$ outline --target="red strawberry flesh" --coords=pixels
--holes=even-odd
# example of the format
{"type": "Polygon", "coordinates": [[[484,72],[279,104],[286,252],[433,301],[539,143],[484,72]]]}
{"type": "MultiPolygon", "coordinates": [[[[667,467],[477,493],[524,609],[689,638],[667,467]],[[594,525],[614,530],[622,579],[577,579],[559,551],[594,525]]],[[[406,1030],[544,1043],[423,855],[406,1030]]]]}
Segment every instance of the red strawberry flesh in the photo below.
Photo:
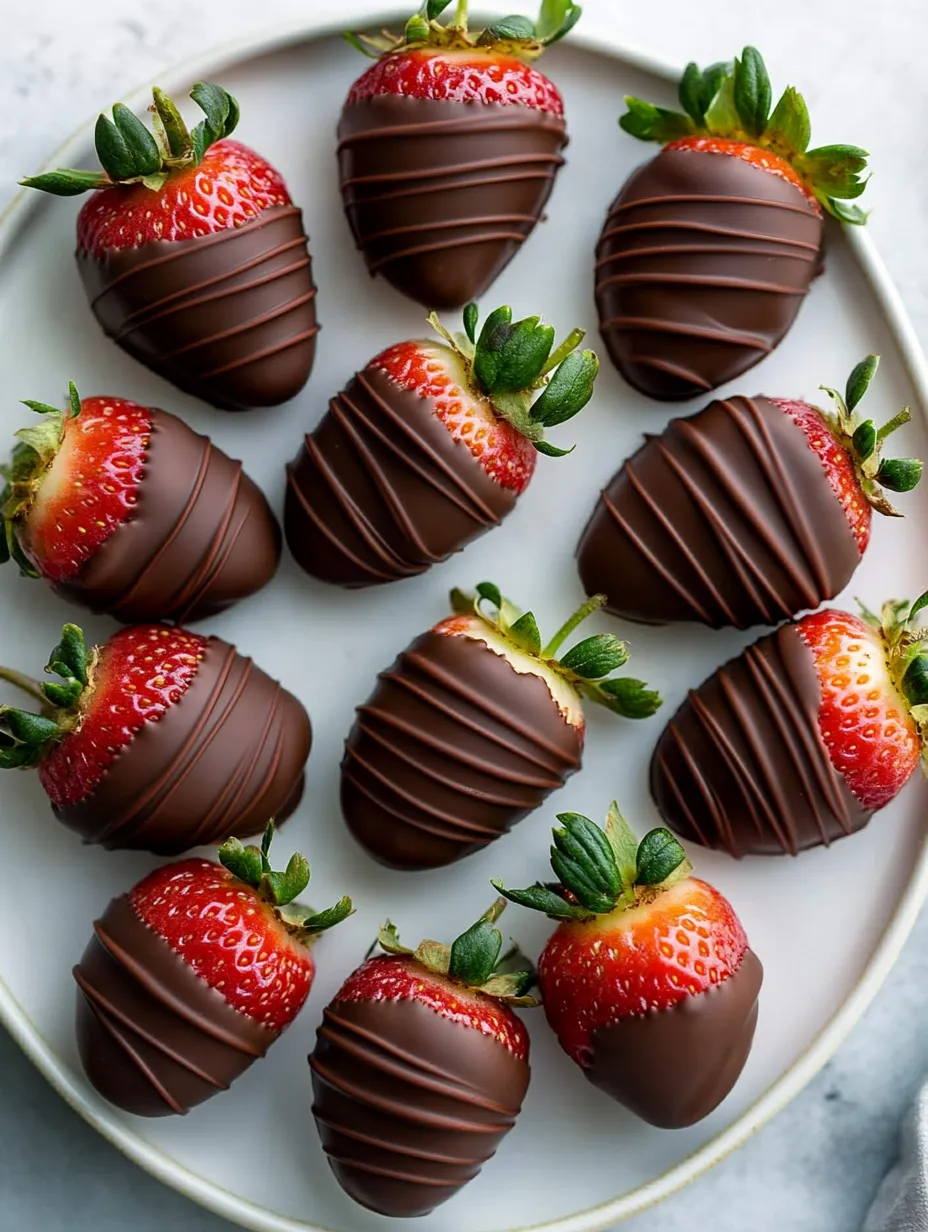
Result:
{"type": "Polygon", "coordinates": [[[472,103],[521,105],[562,117],[564,110],[561,95],[551,81],[536,69],[515,58],[489,50],[438,51],[426,48],[382,56],[352,86],[346,101],[349,105],[380,95],[398,95],[417,99],[472,103]]]}
{"type": "Polygon", "coordinates": [[[694,135],[670,142],[664,148],[668,150],[684,150],[739,158],[757,168],[793,184],[820,215],[821,207],[812,190],[788,161],[768,149],[749,142],[712,135],[694,135]]]}
{"type": "Polygon", "coordinates": [[[502,486],[521,493],[529,483],[536,465],[537,453],[533,445],[506,421],[496,414],[488,399],[479,395],[470,387],[463,361],[449,346],[428,341],[410,341],[392,346],[371,361],[370,366],[382,369],[399,385],[431,400],[431,410],[448,431],[453,440],[466,446],[486,473],[502,486]]]}
{"type": "Polygon", "coordinates": [[[113,761],[146,723],[160,721],[172,706],[178,703],[194,678],[206,647],[206,638],[178,629],[157,625],[139,625],[119,631],[102,647],[90,685],[82,698],[83,708],[78,728],[64,737],[43,759],[39,767],[40,780],[53,805],[65,809],[89,796],[113,761]]]}
{"type": "Polygon", "coordinates": [[[588,922],[563,922],[548,941],[539,961],[539,979],[547,1017],[564,1049],[579,1065],[590,1065],[592,1032],[625,1018],[668,1009],[692,995],[699,995],[735,973],[747,948],[747,937],[732,907],[718,891],[699,879],[688,878],[633,908],[617,910],[588,922]]]}
{"type": "Polygon", "coordinates": [[[803,618],[795,627],[812,652],[821,688],[819,728],[831,761],[859,802],[866,808],[879,810],[894,798],[918,766],[920,752],[919,734],[906,703],[893,684],[882,635],[854,615],[827,609],[803,618]]]}
{"type": "Polygon", "coordinates": [[[810,446],[819,458],[832,488],[843,509],[862,555],[868,546],[872,520],[872,509],[862,489],[851,457],[841,445],[819,409],[801,401],[771,399],[803,432],[810,446]]]}
{"type": "Polygon", "coordinates": [[[522,1022],[507,1005],[491,997],[485,996],[429,971],[414,960],[387,956],[375,956],[364,963],[349,977],[336,996],[336,1001],[383,1001],[416,1000],[443,1017],[494,1038],[518,1058],[526,1060],[528,1056],[528,1034],[522,1022]]]}
{"type": "Polygon", "coordinates": [[[123,399],[98,397],[82,400],[80,417],[66,419],[64,438],[54,461],[46,472],[25,517],[22,539],[23,549],[45,578],[57,583],[72,577],[110,535],[133,515],[143,474],[152,423],[150,410],[123,399]]]}
{"type": "Polygon", "coordinates": [[[237,1010],[278,1033],[294,1019],[306,1000],[314,975],[314,966],[309,950],[291,937],[271,906],[221,866],[202,859],[189,859],[154,870],[130,892],[129,901],[137,913],[203,980],[237,1010]]]}
{"type": "Polygon", "coordinates": [[[208,148],[199,166],[172,172],[163,187],[155,192],[141,183],[100,189],[92,194],[79,213],[77,230],[79,250],[102,258],[108,251],[135,248],[150,242],[193,239],[244,225],[266,209],[290,204],[290,197],[281,175],[255,152],[234,140],[224,139],[208,148]]]}

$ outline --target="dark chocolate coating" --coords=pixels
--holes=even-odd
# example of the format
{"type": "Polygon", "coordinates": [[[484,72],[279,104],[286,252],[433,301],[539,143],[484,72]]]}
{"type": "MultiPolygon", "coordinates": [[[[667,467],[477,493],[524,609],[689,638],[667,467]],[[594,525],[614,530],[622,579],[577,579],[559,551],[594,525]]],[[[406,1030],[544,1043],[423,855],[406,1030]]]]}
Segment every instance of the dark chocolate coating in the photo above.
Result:
{"type": "Polygon", "coordinates": [[[476,1176],[515,1122],[529,1084],[529,1065],[494,1038],[442,1016],[420,1002],[411,1000],[335,1001],[326,1008],[310,1060],[314,1098],[313,1111],[323,1147],[338,1182],[356,1202],[383,1215],[408,1218],[428,1213],[476,1176]]]}
{"type": "Polygon", "coordinates": [[[277,405],[295,396],[307,381],[313,364],[317,326],[311,263],[299,208],[290,205],[270,207],[245,224],[189,240],[152,241],[135,248],[112,251],[102,258],[78,251],[78,267],[95,315],[107,335],[131,355],[181,389],[226,411],[277,405]]]}
{"type": "Polygon", "coordinates": [[[87,1078],[102,1097],[128,1112],[149,1118],[184,1113],[226,1088],[272,1045],[279,1033],[238,1011],[194,972],[138,915],[126,895],[112,900],[101,919],[94,923],[94,934],[73,974],[77,984],[76,1029],[79,1054],[87,1078]]]}
{"type": "Polygon", "coordinates": [[[465,444],[454,441],[434,413],[433,400],[401,386],[380,368],[367,367],[330,404],[330,408],[287,469],[285,529],[288,544],[299,565],[314,577],[345,587],[360,587],[394,581],[422,573],[501,521],[516,503],[516,493],[491,479],[465,444]]]}
{"type": "Polygon", "coordinates": [[[74,577],[56,587],[66,598],[129,623],[165,620],[187,623],[215,615],[262,588],[276,572],[281,550],[280,528],[263,494],[237,462],[170,413],[152,409],[152,430],[137,502],[132,517],[115,530],[74,577]]]}
{"type": "Polygon", "coordinates": [[[674,1007],[623,1020],[593,1032],[591,1065],[584,1070],[589,1081],[650,1124],[667,1129],[687,1127],[709,1115],[731,1091],[749,1055],[757,1022],[757,1000],[763,977],[762,965],[749,948],[733,975],[699,995],[688,996],[674,1007]]]}
{"type": "Polygon", "coordinates": [[[244,838],[260,833],[272,816],[281,822],[299,804],[303,773],[312,740],[309,718],[299,701],[225,641],[211,636],[193,680],[178,701],[157,721],[147,722],[115,758],[92,793],[77,804],[54,810],[61,821],[87,841],[112,849],[144,849],[162,855],[178,855],[196,846],[221,843],[230,836],[244,838]]]}
{"type": "Polygon", "coordinates": [[[663,820],[686,840],[724,850],[733,856],[790,854],[835,841],[864,827],[873,813],[860,805],[832,764],[818,724],[821,693],[812,654],[793,625],[787,625],[759,640],[717,671],[687,697],[665,729],[655,749],[650,768],[650,790],[663,820]]]}
{"type": "Polygon", "coordinates": [[[821,215],[794,184],[732,156],[688,150],[665,150],[632,174],[610,209],[596,252],[596,298],[602,336],[612,360],[629,383],[651,397],[669,401],[694,397],[737,377],[769,354],[788,332],[814,277],[819,272],[823,225],[821,215]]]}
{"type": "Polygon", "coordinates": [[[717,400],[693,416],[672,420],[661,436],[651,436],[610,482],[600,498],[578,548],[579,573],[588,594],[607,593],[607,609],[625,618],[650,623],[697,621],[714,627],[774,624],[835,596],[846,584],[861,560],[857,541],[822,464],[799,427],[768,398],[717,400]]]}
{"type": "Polygon", "coordinates": [[[560,153],[567,141],[563,118],[522,105],[450,102],[383,95],[345,105],[338,128],[338,154],[342,196],[350,228],[372,275],[381,274],[399,291],[429,308],[454,308],[480,297],[504,269],[538,222],[563,159],[560,153]]]}
{"type": "Polygon", "coordinates": [[[416,639],[380,677],[369,702],[359,707],[341,767],[341,805],[349,830],[375,859],[393,868],[420,869],[444,866],[493,842],[538,806],[580,766],[582,735],[563,717],[546,684],[536,676],[517,673],[504,658],[472,638],[428,632],[416,639]]]}

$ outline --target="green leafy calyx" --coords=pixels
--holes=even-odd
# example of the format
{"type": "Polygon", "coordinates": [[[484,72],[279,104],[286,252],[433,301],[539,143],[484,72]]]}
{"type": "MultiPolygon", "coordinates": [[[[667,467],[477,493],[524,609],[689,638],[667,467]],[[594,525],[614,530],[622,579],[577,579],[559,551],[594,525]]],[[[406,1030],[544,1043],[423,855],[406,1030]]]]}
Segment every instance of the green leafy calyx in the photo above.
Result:
{"type": "Polygon", "coordinates": [[[688,876],[692,870],[679,841],[664,827],[651,830],[639,843],[629,825],[613,801],[604,829],[582,815],[571,813],[558,814],[561,825],[553,830],[554,841],[550,851],[551,864],[558,881],[550,884],[537,883],[523,890],[508,890],[496,879],[491,883],[505,898],[558,919],[586,921],[651,900],[671,885],[688,876]]]}
{"type": "Polygon", "coordinates": [[[513,322],[511,308],[504,305],[488,315],[478,335],[479,311],[474,303],[464,308],[464,331],[452,335],[433,312],[428,322],[461,359],[471,388],[476,397],[488,399],[496,412],[547,456],[561,456],[572,451],[551,446],[544,438],[545,429],[560,425],[578,414],[591,399],[599,367],[598,357],[592,350],[578,350],[585,332],[577,327],[555,348],[555,328],[541,323],[541,318],[536,316],[513,322]]]}
{"type": "Polygon", "coordinates": [[[917,619],[928,607],[928,590],[912,602],[905,600],[885,602],[878,615],[860,604],[863,619],[882,636],[891,676],[898,692],[904,697],[918,729],[922,752],[922,766],[928,776],[928,630],[917,619]]]}
{"type": "Polygon", "coordinates": [[[47,404],[27,400],[23,404],[41,417],[40,422],[30,427],[21,429],[16,434],[17,441],[8,464],[0,466],[0,476],[4,481],[0,496],[0,519],[2,523],[0,538],[0,564],[13,559],[24,576],[39,577],[38,571],[23,551],[18,533],[46,473],[54,461],[62,444],[68,421],[80,416],[81,400],[75,385],[70,382],[68,407],[63,411],[47,404]]]}
{"type": "Polygon", "coordinates": [[[236,838],[230,838],[218,850],[219,859],[223,866],[239,880],[256,891],[261,899],[275,909],[278,917],[292,935],[306,943],[351,915],[354,909],[350,898],[345,896],[333,906],[321,912],[305,914],[307,910],[294,902],[310,883],[310,867],[304,856],[298,852],[292,855],[284,872],[273,871],[269,858],[269,852],[276,825],[272,818],[266,828],[260,846],[250,845],[246,847],[236,838]],[[291,907],[287,913],[280,909],[291,907]]]}
{"type": "Polygon", "coordinates": [[[498,586],[490,582],[481,582],[473,594],[457,590],[451,593],[452,610],[461,615],[476,616],[517,651],[532,658],[568,682],[580,696],[588,698],[627,718],[645,718],[653,715],[662,703],[661,697],[636,678],[611,676],[628,661],[627,644],[611,633],[595,634],[576,643],[558,658],[561,647],[578,626],[605,602],[605,595],[595,595],[577,609],[546,644],[542,640],[534,613],[523,612],[503,596],[498,586]]]}
{"type": "Polygon", "coordinates": [[[55,679],[42,682],[35,681],[14,670],[0,667],[0,678],[31,697],[38,711],[26,711],[10,706],[0,706],[0,768],[32,767],[38,764],[53,745],[78,727],[82,714],[82,702],[92,686],[97,654],[86,648],[82,631],[75,625],[63,625],[61,640],[50,655],[44,672],[55,679]]]}
{"type": "Polygon", "coordinates": [[[768,150],[789,163],[822,206],[841,221],[857,224],[866,223],[866,215],[858,206],[845,204],[861,196],[866,186],[867,151],[848,145],[833,145],[809,149],[811,128],[808,110],[803,97],[790,85],[773,107],[771,84],[763,58],[755,48],[746,46],[741,57],[730,63],[717,63],[702,71],[695,63],[689,63],[677,88],[682,112],[661,108],[635,97],[626,97],[627,112],[619,119],[623,130],[640,139],[666,144],[689,137],[713,136],[747,142],[768,150]]]}
{"type": "Polygon", "coordinates": [[[468,26],[467,0],[457,0],[453,17],[445,22],[439,20],[451,4],[453,0],[424,0],[421,7],[408,19],[401,37],[384,32],[376,37],[349,32],[344,37],[358,50],[372,58],[427,47],[448,50],[480,48],[529,60],[537,58],[545,49],[565,36],[576,24],[581,15],[581,7],[571,0],[543,0],[537,21],[521,15],[512,15],[496,19],[482,29],[473,31],[468,26]]]}
{"type": "Polygon", "coordinates": [[[915,458],[883,459],[882,454],[884,443],[892,433],[912,419],[910,409],[905,407],[879,429],[871,419],[863,419],[857,409],[878,369],[880,356],[871,353],[855,366],[849,377],[843,394],[826,386],[821,386],[834,402],[834,412],[825,417],[834,434],[853,462],[862,491],[873,508],[884,515],[898,517],[903,516],[886,497],[885,490],[902,493],[914,489],[921,479],[923,463],[915,458]]]}
{"type": "Polygon", "coordinates": [[[100,114],[95,128],[94,143],[103,171],[59,169],[21,180],[22,185],[60,196],[71,196],[116,184],[142,184],[154,191],[160,191],[171,172],[199,165],[209,147],[232,133],[237,125],[240,113],[236,99],[221,87],[212,83],[200,82],[193,87],[190,96],[203,112],[205,117],[190,130],[173,101],[157,87],[153,88],[152,119],[153,134],[124,104],[118,103],[112,107],[112,117],[100,114]]]}
{"type": "Polygon", "coordinates": [[[457,938],[450,946],[431,940],[424,941],[413,951],[401,944],[396,927],[388,920],[379,932],[378,943],[385,952],[398,956],[411,957],[432,973],[488,996],[516,1005],[531,1006],[539,1002],[528,993],[537,978],[531,964],[514,943],[504,954],[502,934],[495,924],[507,904],[505,898],[499,897],[481,918],[457,938]]]}

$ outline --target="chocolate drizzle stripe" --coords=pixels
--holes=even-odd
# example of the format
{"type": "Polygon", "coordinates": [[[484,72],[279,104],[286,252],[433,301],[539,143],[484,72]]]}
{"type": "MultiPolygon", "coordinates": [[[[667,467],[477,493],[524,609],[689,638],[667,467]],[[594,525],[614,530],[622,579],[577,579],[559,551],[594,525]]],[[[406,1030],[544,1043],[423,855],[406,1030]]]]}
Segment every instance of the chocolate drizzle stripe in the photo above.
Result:
{"type": "MultiPolygon", "coordinates": [[[[399,137],[405,140],[412,134],[423,137],[434,135],[443,136],[456,133],[469,134],[473,128],[471,115],[459,115],[423,121],[416,124],[381,125],[376,128],[357,131],[340,140],[337,149],[338,153],[352,145],[367,142],[378,143],[385,138],[399,137]]],[[[485,112],[483,108],[478,108],[482,113],[480,131],[486,133],[509,131],[521,132],[526,126],[526,114],[513,112],[510,105],[500,109],[491,108],[485,112]]]]}
{"type": "MultiPolygon", "coordinates": [[[[302,258],[243,285],[239,285],[191,299],[185,297],[183,291],[177,291],[155,303],[144,306],[126,318],[124,327],[113,335],[115,341],[120,342],[132,332],[182,311],[195,310],[204,306],[235,295],[249,292],[255,288],[273,283],[311,265],[311,258],[306,254],[302,258]]],[[[227,282],[297,246],[305,249],[305,240],[297,238],[228,270],[204,283],[200,287],[213,286],[227,282]]],[[[312,299],[316,288],[307,298],[312,299]]],[[[176,350],[173,355],[183,353],[176,350]]]]}
{"type": "MultiPolygon", "coordinates": [[[[601,329],[607,329],[619,326],[636,330],[661,334],[670,334],[705,339],[731,346],[747,347],[768,354],[774,347],[759,338],[734,332],[723,328],[716,328],[674,321],[635,316],[617,316],[605,317],[601,322],[601,329]]],[[[642,356],[637,356],[637,362],[643,362],[642,356]]]]}
{"type": "MultiPolygon", "coordinates": [[[[616,263],[646,257],[659,257],[691,255],[710,255],[717,252],[717,245],[709,244],[662,244],[652,247],[638,247],[615,253],[595,261],[594,269],[598,271],[616,263]]],[[[804,252],[796,252],[775,250],[767,254],[779,260],[815,261],[817,254],[808,255],[804,252]]],[[[727,245],[725,249],[726,255],[741,255],[753,257],[764,254],[755,246],[747,246],[727,245]]],[[[612,279],[606,278],[597,283],[601,286],[607,285],[612,279]]],[[[610,234],[616,234],[625,229],[621,228],[610,234]]]]}
{"type": "MultiPolygon", "coordinates": [[[[402,1170],[394,1166],[389,1167],[375,1165],[368,1161],[362,1162],[356,1160],[351,1156],[343,1153],[333,1146],[323,1146],[324,1153],[331,1159],[374,1176],[379,1176],[395,1182],[399,1181],[406,1184],[447,1190],[450,1197],[460,1187],[462,1180],[460,1176],[452,1178],[441,1178],[413,1172],[409,1170],[402,1170]]],[[[474,1178],[480,1170],[478,1165],[471,1174],[464,1178],[464,1183],[474,1178]]]]}
{"type": "Polygon", "coordinates": [[[831,763],[818,726],[820,690],[811,654],[794,626],[785,626],[753,645],[690,694],[660,740],[652,763],[651,787],[662,816],[672,827],[706,845],[722,847],[734,855],[793,853],[849,835],[866,823],[871,814],[858,804],[831,763]]]}
{"type": "Polygon", "coordinates": [[[173,1047],[165,1040],[147,1029],[145,1025],[134,1021],[125,1013],[114,999],[108,997],[87,980],[80,967],[76,965],[71,972],[76,983],[97,1013],[101,1026],[111,1034],[117,1043],[128,1051],[164,1099],[180,1114],[184,1109],[172,1099],[168,1091],[158,1081],[151,1069],[147,1067],[125,1037],[115,1027],[120,1024],[143,1040],[151,1047],[204,1082],[219,1090],[228,1089],[228,1084],[223,1083],[192,1059],[173,1047]]]}
{"type": "MultiPolygon", "coordinates": [[[[753,244],[742,247],[726,245],[723,252],[754,255],[758,253],[757,244],[767,244],[773,247],[775,256],[812,262],[817,259],[818,249],[815,244],[799,239],[762,234],[748,230],[686,220],[655,220],[620,224],[606,229],[601,235],[601,242],[620,236],[643,232],[672,230],[684,233],[691,232],[728,238],[752,240],[753,244]]],[[[718,245],[662,245],[655,249],[634,249],[607,254],[597,261],[595,268],[636,255],[645,255],[685,252],[719,252],[718,245]]]]}
{"type": "Polygon", "coordinates": [[[719,287],[732,290],[744,290],[765,293],[789,295],[804,295],[806,291],[780,284],[766,283],[751,280],[713,275],[676,273],[615,274],[600,280],[598,286],[647,284],[656,285],[704,286],[719,287]]]}
{"type": "MultiPolygon", "coordinates": [[[[486,759],[474,754],[469,754],[460,749],[452,749],[428,732],[423,730],[382,708],[378,709],[367,705],[357,707],[358,716],[369,714],[376,718],[377,722],[406,735],[414,742],[432,750],[438,751],[464,766],[510,782],[553,791],[559,784],[559,779],[544,778],[507,770],[487,764],[486,759]]],[[[400,678],[393,676],[394,683],[401,683],[400,678]]],[[[480,731],[479,724],[474,724],[473,729],[480,731]]]]}
{"type": "MultiPolygon", "coordinates": [[[[225,329],[203,335],[162,354],[165,359],[170,360],[250,332],[255,328],[279,318],[298,309],[316,297],[316,290],[314,288],[308,292],[247,321],[238,323],[225,329]]],[[[292,345],[306,336],[314,335],[319,329],[317,324],[302,334],[288,340],[286,345],[292,345]]],[[[230,364],[216,369],[204,374],[210,376],[234,365],[230,364]]],[[[244,362],[253,362],[260,354],[250,356],[244,362]]]]}
{"type": "MultiPolygon", "coordinates": [[[[546,155],[526,154],[510,158],[482,159],[455,164],[450,168],[445,167],[428,169],[416,172],[414,178],[424,181],[452,180],[461,175],[469,175],[475,172],[506,167],[546,163],[556,168],[563,164],[563,159],[558,155],[546,155]]],[[[408,170],[399,170],[362,176],[346,177],[342,182],[343,187],[374,184],[389,184],[406,181],[410,178],[408,170]]],[[[367,199],[366,203],[377,200],[377,196],[367,199]]],[[[478,221],[486,221],[483,217],[478,221]]]]}
{"type": "MultiPolygon", "coordinates": [[[[705,193],[686,194],[676,193],[666,193],[659,196],[638,198],[631,201],[621,201],[615,204],[609,215],[638,208],[671,204],[690,203],[735,206],[747,206],[773,209],[807,215],[812,207],[778,200],[760,197],[705,193]]],[[[752,169],[752,174],[757,174],[756,169],[752,169]]]]}
{"type": "MultiPolygon", "coordinates": [[[[207,379],[227,373],[246,366],[256,364],[312,339],[319,331],[318,323],[309,328],[261,350],[239,358],[217,367],[204,374],[207,379]]],[[[285,311],[290,312],[298,305],[290,304],[285,311]]],[[[284,311],[274,316],[285,315],[284,311]]],[[[272,320],[269,316],[265,321],[272,320]]]]}
{"type": "Polygon", "coordinates": [[[181,602],[185,605],[178,621],[183,624],[189,615],[189,607],[198,592],[207,590],[229,563],[253,516],[252,510],[248,508],[240,509],[237,524],[229,534],[232,519],[235,513],[235,505],[230,502],[230,506],[224,519],[223,532],[225,536],[224,544],[217,533],[208,555],[204,560],[181,595],[181,602]]]}
{"type": "Polygon", "coordinates": [[[222,1023],[210,1021],[178,996],[158,978],[155,972],[148,968],[131,953],[117,942],[107,929],[103,921],[95,921],[94,933],[109,954],[153,997],[180,1017],[228,1047],[253,1056],[263,1055],[263,1051],[233,1032],[226,1029],[222,1023]]]}
{"type": "Polygon", "coordinates": [[[709,381],[693,370],[668,360],[637,352],[630,357],[632,361],[655,372],[661,372],[684,381],[695,391],[701,391],[708,392],[712,387],[709,381]]]}
{"type": "MultiPolygon", "coordinates": [[[[519,232],[491,231],[474,236],[466,236],[409,246],[375,260],[368,259],[368,269],[373,275],[389,264],[405,259],[427,255],[441,251],[488,243],[522,242],[525,237],[519,232]]],[[[484,217],[469,220],[472,225],[482,225],[487,221],[484,217]]]]}
{"type": "MultiPolygon", "coordinates": [[[[381,204],[411,197],[422,197],[437,193],[448,191],[448,185],[444,180],[426,182],[384,192],[379,192],[366,197],[364,204],[375,202],[381,204]]],[[[542,181],[546,183],[552,178],[548,169],[538,171],[523,171],[512,174],[477,177],[471,176],[467,181],[466,188],[482,188],[499,184],[508,184],[532,181],[542,181]]],[[[348,210],[360,208],[361,202],[349,202],[346,207],[348,210]]]]}
{"type": "MultiPolygon", "coordinates": [[[[394,227],[378,232],[373,232],[368,235],[368,240],[373,242],[388,237],[394,237],[408,233],[414,233],[421,230],[420,226],[414,224],[394,227]]],[[[533,216],[526,214],[508,214],[510,215],[485,216],[481,221],[487,224],[526,223],[533,223],[533,216]]],[[[435,231],[450,230],[458,229],[469,225],[469,220],[452,219],[432,224],[430,229],[435,231]]],[[[521,238],[521,232],[502,232],[498,234],[513,238],[521,238]]]]}
{"type": "MultiPolygon", "coordinates": [[[[108,1014],[105,1007],[100,1001],[92,999],[88,996],[83,984],[78,980],[78,985],[85,996],[87,1007],[93,1015],[98,1027],[120,1051],[124,1053],[128,1061],[134,1066],[136,1073],[142,1075],[158,1098],[162,1100],[168,1109],[175,1115],[185,1115],[187,1110],[181,1102],[175,1098],[169,1089],[158,1077],[151,1066],[146,1062],[124,1032],[119,1030],[119,1026],[108,1014]]],[[[75,978],[79,969],[75,968],[75,978]]]]}
{"type": "MultiPolygon", "coordinates": [[[[391,1145],[391,1152],[424,1162],[456,1166],[460,1165],[480,1167],[484,1160],[477,1158],[470,1159],[440,1153],[433,1150],[418,1149],[395,1141],[391,1145]]],[[[349,1127],[337,1122],[315,1110],[314,1115],[317,1123],[336,1130],[342,1135],[356,1143],[379,1148],[382,1144],[379,1139],[354,1127],[349,1127]]],[[[381,1171],[381,1175],[391,1173],[381,1171]]]]}
{"type": "MultiPolygon", "coordinates": [[[[395,741],[390,740],[372,723],[365,723],[362,715],[356,720],[358,729],[400,762],[404,762],[413,767],[426,778],[441,784],[450,791],[500,807],[517,808],[524,804],[522,800],[482,789],[476,789],[471,783],[454,780],[447,772],[439,772],[431,769],[421,761],[414,751],[407,752],[395,741]]],[[[451,760],[471,769],[478,767],[477,759],[461,759],[452,751],[451,760]]],[[[368,706],[363,709],[373,719],[380,721],[380,712],[374,707],[368,706]]],[[[560,784],[555,780],[543,785],[552,791],[560,784]]],[[[413,742],[418,742],[410,727],[406,729],[413,742]]],[[[496,771],[497,777],[505,780],[505,776],[496,771]]]]}

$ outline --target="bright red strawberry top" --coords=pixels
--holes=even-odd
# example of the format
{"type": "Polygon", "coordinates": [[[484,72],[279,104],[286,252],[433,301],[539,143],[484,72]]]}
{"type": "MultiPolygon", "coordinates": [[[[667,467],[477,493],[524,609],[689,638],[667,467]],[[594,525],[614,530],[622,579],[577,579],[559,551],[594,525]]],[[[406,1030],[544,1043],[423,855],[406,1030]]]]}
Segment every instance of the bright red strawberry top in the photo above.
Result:
{"type": "Polygon", "coordinates": [[[917,727],[891,678],[882,635],[854,615],[826,609],[803,618],[795,627],[813,654],[822,692],[819,714],[820,731],[832,763],[863,807],[878,810],[891,801],[916,769],[921,751],[917,727]]]}
{"type": "Polygon", "coordinates": [[[449,346],[429,341],[408,341],[392,346],[373,359],[369,366],[382,369],[399,385],[431,400],[431,412],[443,423],[454,441],[466,445],[483,469],[502,486],[521,493],[528,484],[534,472],[538,454],[531,442],[495,412],[489,400],[473,391],[469,384],[462,360],[449,346]]]}
{"type": "Polygon", "coordinates": [[[354,83],[347,97],[346,106],[380,95],[399,95],[418,99],[520,105],[562,116],[564,112],[563,101],[558,90],[544,74],[515,57],[504,55],[491,49],[484,51],[477,49],[453,51],[430,48],[419,48],[382,56],[354,83]]]}
{"type": "Polygon", "coordinates": [[[801,401],[770,399],[784,411],[803,432],[809,444],[821,461],[831,486],[843,509],[858,545],[861,555],[865,552],[869,542],[872,518],[871,506],[861,486],[852,460],[848,453],[840,444],[819,409],[801,401]]]}
{"type": "Polygon", "coordinates": [[[549,940],[538,963],[539,979],[547,1018],[564,1049],[582,1066],[591,1061],[591,1033],[623,1018],[670,1008],[690,995],[699,995],[735,973],[747,948],[747,937],[732,907],[721,894],[702,880],[688,878],[665,890],[653,901],[583,922],[563,921],[549,940]]]}
{"type": "Polygon", "coordinates": [[[273,1031],[280,1032],[296,1017],[306,1000],[315,973],[310,951],[290,936],[269,905],[222,866],[200,859],[189,859],[157,869],[140,882],[127,897],[137,913],[209,986],[219,992],[231,1006],[273,1031]]]}
{"type": "Polygon", "coordinates": [[[529,1041],[527,1030],[511,1008],[501,1001],[478,993],[431,972],[412,959],[380,955],[366,960],[346,981],[336,996],[335,1001],[417,1000],[445,1018],[495,1038],[517,1057],[524,1060],[528,1059],[529,1041]]]}
{"type": "Polygon", "coordinates": [[[149,442],[152,422],[150,410],[123,399],[98,397],[82,400],[80,417],[65,419],[63,442],[53,463],[44,476],[26,516],[21,540],[24,551],[43,576],[57,583],[73,576],[111,534],[133,515],[149,442]]]}
{"type": "Polygon", "coordinates": [[[208,148],[199,166],[172,172],[163,187],[156,192],[139,183],[98,189],[88,199],[79,213],[77,228],[79,250],[101,258],[108,251],[138,247],[151,241],[192,239],[242,225],[266,209],[290,204],[290,197],[281,175],[254,151],[236,141],[224,138],[208,148]]]}
{"type": "Polygon", "coordinates": [[[40,763],[39,774],[44,789],[55,807],[66,807],[78,803],[94,790],[108,767],[146,722],[158,721],[181,698],[195,676],[207,646],[205,637],[162,625],[138,625],[118,631],[101,649],[90,684],[82,697],[83,712],[79,726],[63,738],[40,763]]]}
{"type": "Polygon", "coordinates": [[[768,149],[745,141],[713,135],[693,135],[670,142],[665,146],[665,150],[690,150],[736,157],[754,166],[789,182],[799,189],[818,214],[823,212],[814,193],[791,164],[768,149]]]}

